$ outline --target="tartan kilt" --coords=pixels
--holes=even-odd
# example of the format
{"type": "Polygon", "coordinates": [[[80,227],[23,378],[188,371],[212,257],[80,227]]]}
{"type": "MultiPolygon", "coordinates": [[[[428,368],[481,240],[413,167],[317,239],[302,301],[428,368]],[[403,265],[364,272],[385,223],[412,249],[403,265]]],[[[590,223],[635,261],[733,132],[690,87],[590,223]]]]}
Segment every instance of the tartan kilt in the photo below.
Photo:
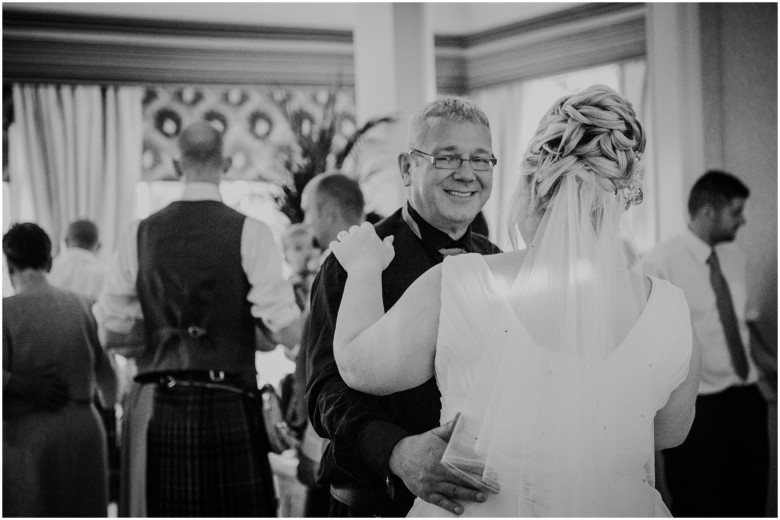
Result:
{"type": "Polygon", "coordinates": [[[275,517],[277,506],[272,474],[268,458],[268,441],[262,424],[260,400],[225,390],[186,386],[175,386],[171,388],[155,388],[154,406],[147,433],[147,514],[151,517],[275,517]]]}

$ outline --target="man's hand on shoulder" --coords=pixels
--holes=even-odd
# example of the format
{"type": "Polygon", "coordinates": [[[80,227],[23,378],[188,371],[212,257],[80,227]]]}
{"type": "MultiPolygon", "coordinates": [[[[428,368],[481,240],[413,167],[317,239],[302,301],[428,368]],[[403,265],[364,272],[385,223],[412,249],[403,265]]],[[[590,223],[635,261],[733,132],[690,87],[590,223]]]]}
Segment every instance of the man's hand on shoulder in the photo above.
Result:
{"type": "Polygon", "coordinates": [[[413,494],[456,515],[463,513],[463,508],[459,501],[484,502],[487,498],[486,491],[474,488],[473,486],[452,473],[442,464],[441,460],[454,428],[455,420],[422,434],[402,438],[392,451],[389,464],[391,472],[399,477],[413,494]]]}

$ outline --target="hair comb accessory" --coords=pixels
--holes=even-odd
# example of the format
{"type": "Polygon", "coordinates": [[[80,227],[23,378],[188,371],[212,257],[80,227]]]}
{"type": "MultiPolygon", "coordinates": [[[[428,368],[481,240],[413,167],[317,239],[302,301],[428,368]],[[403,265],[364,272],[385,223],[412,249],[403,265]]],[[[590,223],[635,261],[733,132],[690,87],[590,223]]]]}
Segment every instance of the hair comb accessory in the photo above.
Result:
{"type": "Polygon", "coordinates": [[[644,164],[642,163],[644,156],[643,152],[634,152],[635,158],[634,167],[632,173],[631,178],[638,178],[640,181],[644,176],[644,164]]]}
{"type": "Polygon", "coordinates": [[[632,181],[626,188],[623,188],[624,208],[626,211],[630,206],[640,204],[643,200],[642,179],[644,175],[644,167],[642,163],[643,155],[641,152],[635,152],[635,158],[633,170],[631,175],[632,181]]]}

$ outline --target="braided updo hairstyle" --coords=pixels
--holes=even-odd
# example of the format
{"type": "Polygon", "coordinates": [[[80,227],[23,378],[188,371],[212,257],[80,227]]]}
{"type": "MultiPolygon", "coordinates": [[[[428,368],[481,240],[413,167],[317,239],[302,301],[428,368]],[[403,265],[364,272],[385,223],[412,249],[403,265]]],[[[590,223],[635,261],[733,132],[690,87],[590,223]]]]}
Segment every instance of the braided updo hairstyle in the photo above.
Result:
{"type": "MultiPolygon", "coordinates": [[[[602,85],[594,85],[576,94],[565,96],[558,100],[544,116],[525,153],[522,164],[522,172],[525,177],[518,189],[529,189],[532,206],[539,211],[545,210],[565,175],[574,175],[580,183],[614,194],[632,182],[639,155],[644,152],[646,140],[644,131],[636,116],[632,104],[609,87],[602,85]]],[[[510,215],[509,230],[515,230],[520,216],[514,212],[510,215]]]]}

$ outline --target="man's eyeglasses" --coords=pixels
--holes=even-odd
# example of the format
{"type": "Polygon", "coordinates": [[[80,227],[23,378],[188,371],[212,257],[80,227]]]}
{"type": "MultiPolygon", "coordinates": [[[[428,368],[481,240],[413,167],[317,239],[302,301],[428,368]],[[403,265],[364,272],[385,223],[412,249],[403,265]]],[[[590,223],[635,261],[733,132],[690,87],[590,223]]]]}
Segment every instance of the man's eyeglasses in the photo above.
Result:
{"type": "Polygon", "coordinates": [[[469,162],[473,170],[478,171],[490,171],[497,163],[496,157],[474,157],[470,159],[448,155],[443,155],[435,156],[416,149],[409,149],[409,154],[415,153],[420,155],[437,169],[458,169],[462,165],[463,161],[469,162]]]}

